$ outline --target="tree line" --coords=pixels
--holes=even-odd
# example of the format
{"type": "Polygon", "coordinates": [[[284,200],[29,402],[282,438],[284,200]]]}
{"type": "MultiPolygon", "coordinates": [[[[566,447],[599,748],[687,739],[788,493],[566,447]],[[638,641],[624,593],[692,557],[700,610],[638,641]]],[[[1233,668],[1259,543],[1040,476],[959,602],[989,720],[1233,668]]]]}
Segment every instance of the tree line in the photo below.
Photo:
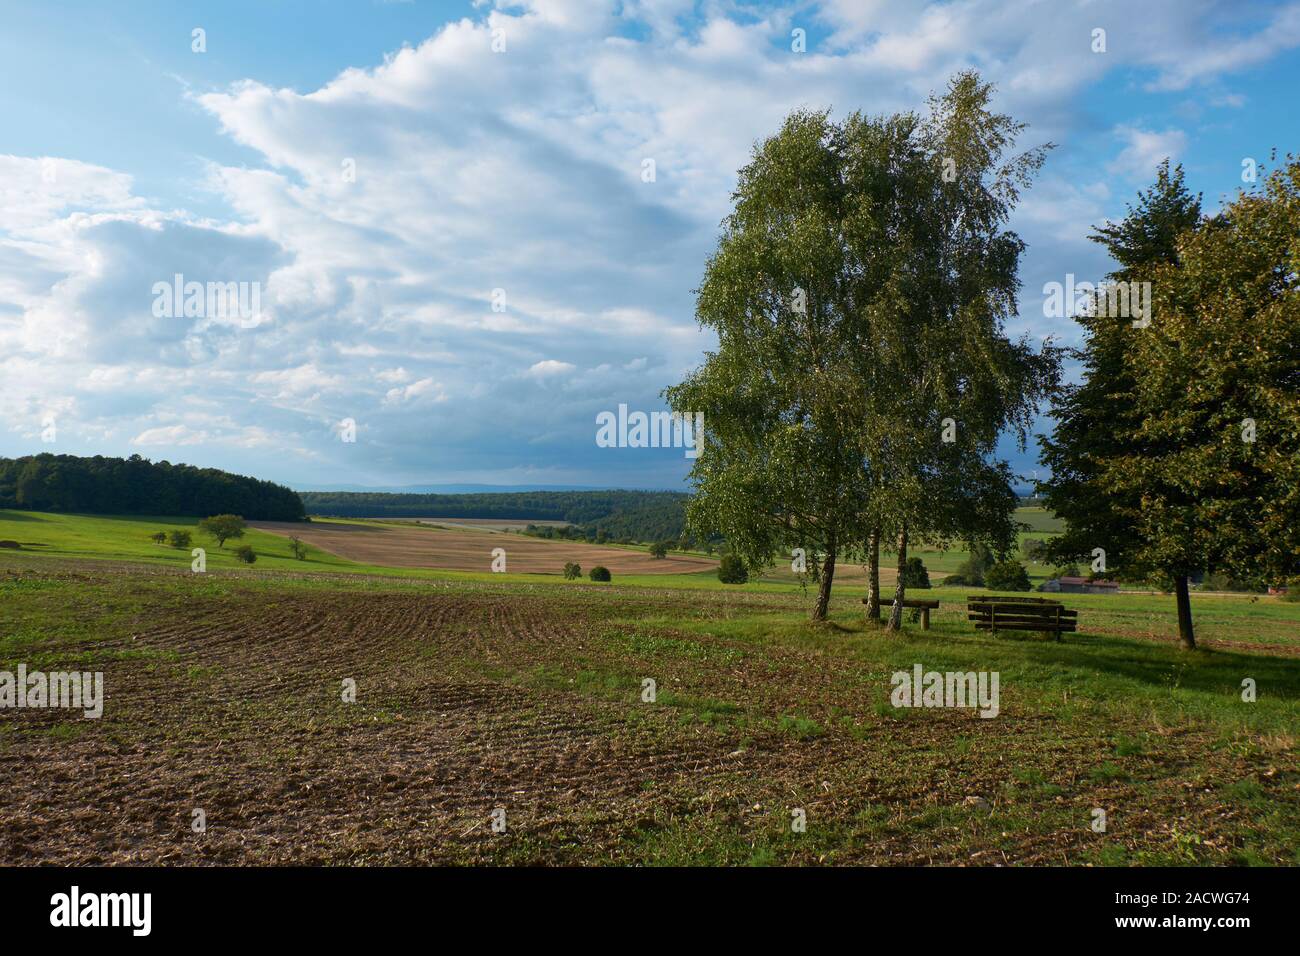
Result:
{"type": "Polygon", "coordinates": [[[679,538],[685,526],[685,492],[614,490],[610,491],[563,491],[445,494],[372,493],[366,492],[304,492],[300,494],[309,513],[341,517],[413,517],[470,518],[536,521],[565,521],[575,526],[572,530],[550,532],[550,536],[581,538],[643,541],[679,538]]]}
{"type": "Polygon", "coordinates": [[[214,469],[160,461],[155,463],[138,455],[122,458],[42,454],[15,458],[0,458],[0,508],[80,513],[173,516],[206,516],[230,512],[254,520],[301,521],[306,515],[299,495],[283,485],[214,469]]]}
{"type": "Polygon", "coordinates": [[[1036,489],[1069,529],[1049,544],[1056,561],[1095,561],[1120,580],[1166,579],[1176,589],[1182,642],[1193,647],[1187,576],[1205,570],[1280,578],[1300,572],[1300,305],[1297,297],[1300,167],[1292,158],[1209,219],[1167,165],[1121,223],[1104,223],[1094,232],[1120,266],[1111,281],[1151,283],[1150,317],[1115,316],[1106,289],[1095,289],[1072,306],[1084,316],[1085,345],[1076,351],[1009,337],[1004,326],[1018,312],[1022,239],[1006,224],[1052,144],[1015,151],[1025,125],[990,109],[992,88],[971,71],[958,74],[924,112],[831,120],[828,112],[798,111],[756,149],[738,177],[732,207],[697,294],[696,318],[719,339],[703,365],[663,393],[675,413],[704,413],[706,435],[690,476],[696,491],[687,508],[687,532],[704,541],[720,535],[752,571],[795,557],[819,585],[811,617],[826,618],[837,561],[852,559],[868,566],[868,616],[879,620],[881,542],[896,552],[899,572],[888,627],[900,628],[909,543],[945,548],[958,539],[1009,558],[1018,536],[1012,473],[994,451],[999,436],[1011,431],[1023,449],[1036,414],[1049,405],[1057,426],[1041,443],[1052,476],[1036,489]],[[1083,382],[1062,385],[1064,359],[1082,362],[1083,382]]]}

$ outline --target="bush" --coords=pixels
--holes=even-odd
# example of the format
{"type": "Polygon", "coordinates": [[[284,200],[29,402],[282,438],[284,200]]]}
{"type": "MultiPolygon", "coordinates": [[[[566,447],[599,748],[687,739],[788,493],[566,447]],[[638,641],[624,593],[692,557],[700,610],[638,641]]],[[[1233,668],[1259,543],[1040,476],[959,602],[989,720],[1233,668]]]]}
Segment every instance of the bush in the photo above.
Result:
{"type": "Polygon", "coordinates": [[[1007,559],[999,562],[989,569],[985,576],[985,586],[991,590],[998,591],[1029,591],[1032,587],[1026,570],[1020,562],[1013,559],[1007,559]]]}
{"type": "Polygon", "coordinates": [[[173,530],[168,535],[168,541],[173,548],[182,549],[187,549],[191,547],[192,537],[190,531],[178,530],[173,530]]]}
{"type": "Polygon", "coordinates": [[[748,572],[743,562],[738,556],[729,553],[722,556],[718,571],[718,579],[725,584],[745,584],[748,579],[748,572]]]}
{"type": "Polygon", "coordinates": [[[905,588],[916,588],[927,589],[932,586],[926,569],[921,558],[913,557],[906,560],[902,574],[902,580],[905,588]]]}
{"type": "Polygon", "coordinates": [[[1026,559],[1033,561],[1041,561],[1047,549],[1043,540],[1034,538],[1025,538],[1021,543],[1020,550],[1026,559]]]}
{"type": "Polygon", "coordinates": [[[166,543],[168,536],[167,532],[163,531],[159,531],[150,536],[150,540],[151,540],[158,544],[162,544],[166,543]]]}
{"type": "Polygon", "coordinates": [[[608,582],[612,579],[610,571],[604,566],[597,565],[590,570],[589,577],[592,582],[608,582]]]}
{"type": "Polygon", "coordinates": [[[563,571],[563,577],[567,580],[573,580],[581,578],[582,570],[579,564],[573,562],[565,563],[563,571]]]}
{"type": "MultiPolygon", "coordinates": [[[[960,574],[954,574],[946,577],[939,584],[944,587],[957,586],[969,586],[964,576],[960,574]]],[[[969,585],[970,586],[982,586],[982,581],[980,585],[969,585]]]]}
{"type": "Polygon", "coordinates": [[[655,559],[662,559],[666,557],[669,549],[669,543],[662,541],[656,541],[649,546],[649,552],[655,559]]]}
{"type": "Polygon", "coordinates": [[[232,514],[219,514],[202,519],[198,524],[199,530],[211,536],[217,540],[219,547],[223,547],[227,539],[238,538],[244,536],[245,521],[241,516],[232,514]]]}
{"type": "Polygon", "coordinates": [[[256,554],[251,546],[245,545],[235,549],[234,555],[238,561],[248,564],[253,564],[257,558],[256,554]]]}
{"type": "Polygon", "coordinates": [[[20,549],[21,545],[16,541],[5,539],[7,540],[0,540],[0,548],[11,549],[20,549]]]}
{"type": "Polygon", "coordinates": [[[307,553],[307,546],[298,538],[295,536],[290,537],[290,549],[294,558],[298,560],[305,560],[307,553]]]}

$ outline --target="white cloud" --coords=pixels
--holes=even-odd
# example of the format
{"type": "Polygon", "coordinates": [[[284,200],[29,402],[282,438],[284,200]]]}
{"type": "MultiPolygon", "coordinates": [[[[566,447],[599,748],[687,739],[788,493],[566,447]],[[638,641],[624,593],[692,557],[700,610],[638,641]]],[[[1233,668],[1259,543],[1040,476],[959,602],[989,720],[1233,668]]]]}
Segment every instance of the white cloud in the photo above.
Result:
{"type": "Polygon", "coordinates": [[[1166,159],[1176,163],[1186,148],[1187,136],[1182,130],[1170,129],[1159,131],[1145,130],[1135,126],[1122,125],[1115,128],[1114,135],[1125,145],[1108,167],[1110,171],[1141,180],[1152,180],[1156,167],[1166,159]]]}

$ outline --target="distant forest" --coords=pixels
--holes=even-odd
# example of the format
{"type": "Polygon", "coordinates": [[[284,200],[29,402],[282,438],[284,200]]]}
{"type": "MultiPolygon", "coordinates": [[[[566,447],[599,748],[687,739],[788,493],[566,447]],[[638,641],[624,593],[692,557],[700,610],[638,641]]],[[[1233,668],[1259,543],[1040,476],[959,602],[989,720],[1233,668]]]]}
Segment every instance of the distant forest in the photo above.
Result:
{"type": "Polygon", "coordinates": [[[284,486],[215,469],[151,461],[135,454],[130,459],[43,454],[12,459],[0,457],[0,508],[98,514],[125,514],[171,516],[207,516],[231,512],[252,520],[298,521],[306,516],[299,494],[284,486]]]}
{"type": "Polygon", "coordinates": [[[300,496],[309,513],[325,516],[350,517],[422,517],[504,519],[527,521],[568,521],[578,528],[566,533],[542,532],[543,536],[571,536],[636,541],[677,540],[683,532],[687,494],[678,492],[616,491],[577,491],[447,494],[404,494],[357,492],[302,492],[300,496]]]}

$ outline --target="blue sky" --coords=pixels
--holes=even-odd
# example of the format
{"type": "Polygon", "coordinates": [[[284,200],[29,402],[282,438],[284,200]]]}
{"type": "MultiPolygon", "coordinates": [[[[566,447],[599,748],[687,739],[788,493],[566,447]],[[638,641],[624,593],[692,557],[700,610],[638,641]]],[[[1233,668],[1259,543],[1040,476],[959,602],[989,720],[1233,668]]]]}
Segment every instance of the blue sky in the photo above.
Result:
{"type": "MultiPolygon", "coordinates": [[[[916,108],[955,71],[973,65],[999,86],[999,107],[1031,124],[1022,144],[1058,144],[1014,221],[1028,243],[1017,332],[1077,342],[1074,323],[1043,316],[1043,283],[1102,276],[1108,263],[1086,236],[1095,223],[1117,216],[1166,155],[1182,163],[1210,207],[1241,186],[1241,163],[1300,145],[1300,4],[1153,0],[1138,9],[1130,2],[839,0],[786,4],[541,0],[510,2],[7,2],[0,53],[0,453],[133,454],[228,468],[303,486],[465,484],[679,487],[690,465],[679,450],[597,448],[595,415],[616,408],[662,409],[659,391],[698,363],[713,341],[694,323],[691,299],[749,147],[797,106],[880,112],[916,108]],[[155,284],[180,273],[189,281],[257,283],[262,297],[255,325],[220,316],[155,315],[155,284]],[[807,52],[791,51],[791,30],[807,30],[807,52]],[[1106,30],[1106,52],[1092,51],[1095,28],[1106,30]],[[655,159],[655,181],[641,179],[644,159],[655,159]],[[194,29],[203,29],[206,50],[194,52],[194,29]],[[493,289],[504,290],[504,310],[493,311],[493,289]]],[[[1035,456],[1005,451],[1026,474],[1035,456]]]]}

